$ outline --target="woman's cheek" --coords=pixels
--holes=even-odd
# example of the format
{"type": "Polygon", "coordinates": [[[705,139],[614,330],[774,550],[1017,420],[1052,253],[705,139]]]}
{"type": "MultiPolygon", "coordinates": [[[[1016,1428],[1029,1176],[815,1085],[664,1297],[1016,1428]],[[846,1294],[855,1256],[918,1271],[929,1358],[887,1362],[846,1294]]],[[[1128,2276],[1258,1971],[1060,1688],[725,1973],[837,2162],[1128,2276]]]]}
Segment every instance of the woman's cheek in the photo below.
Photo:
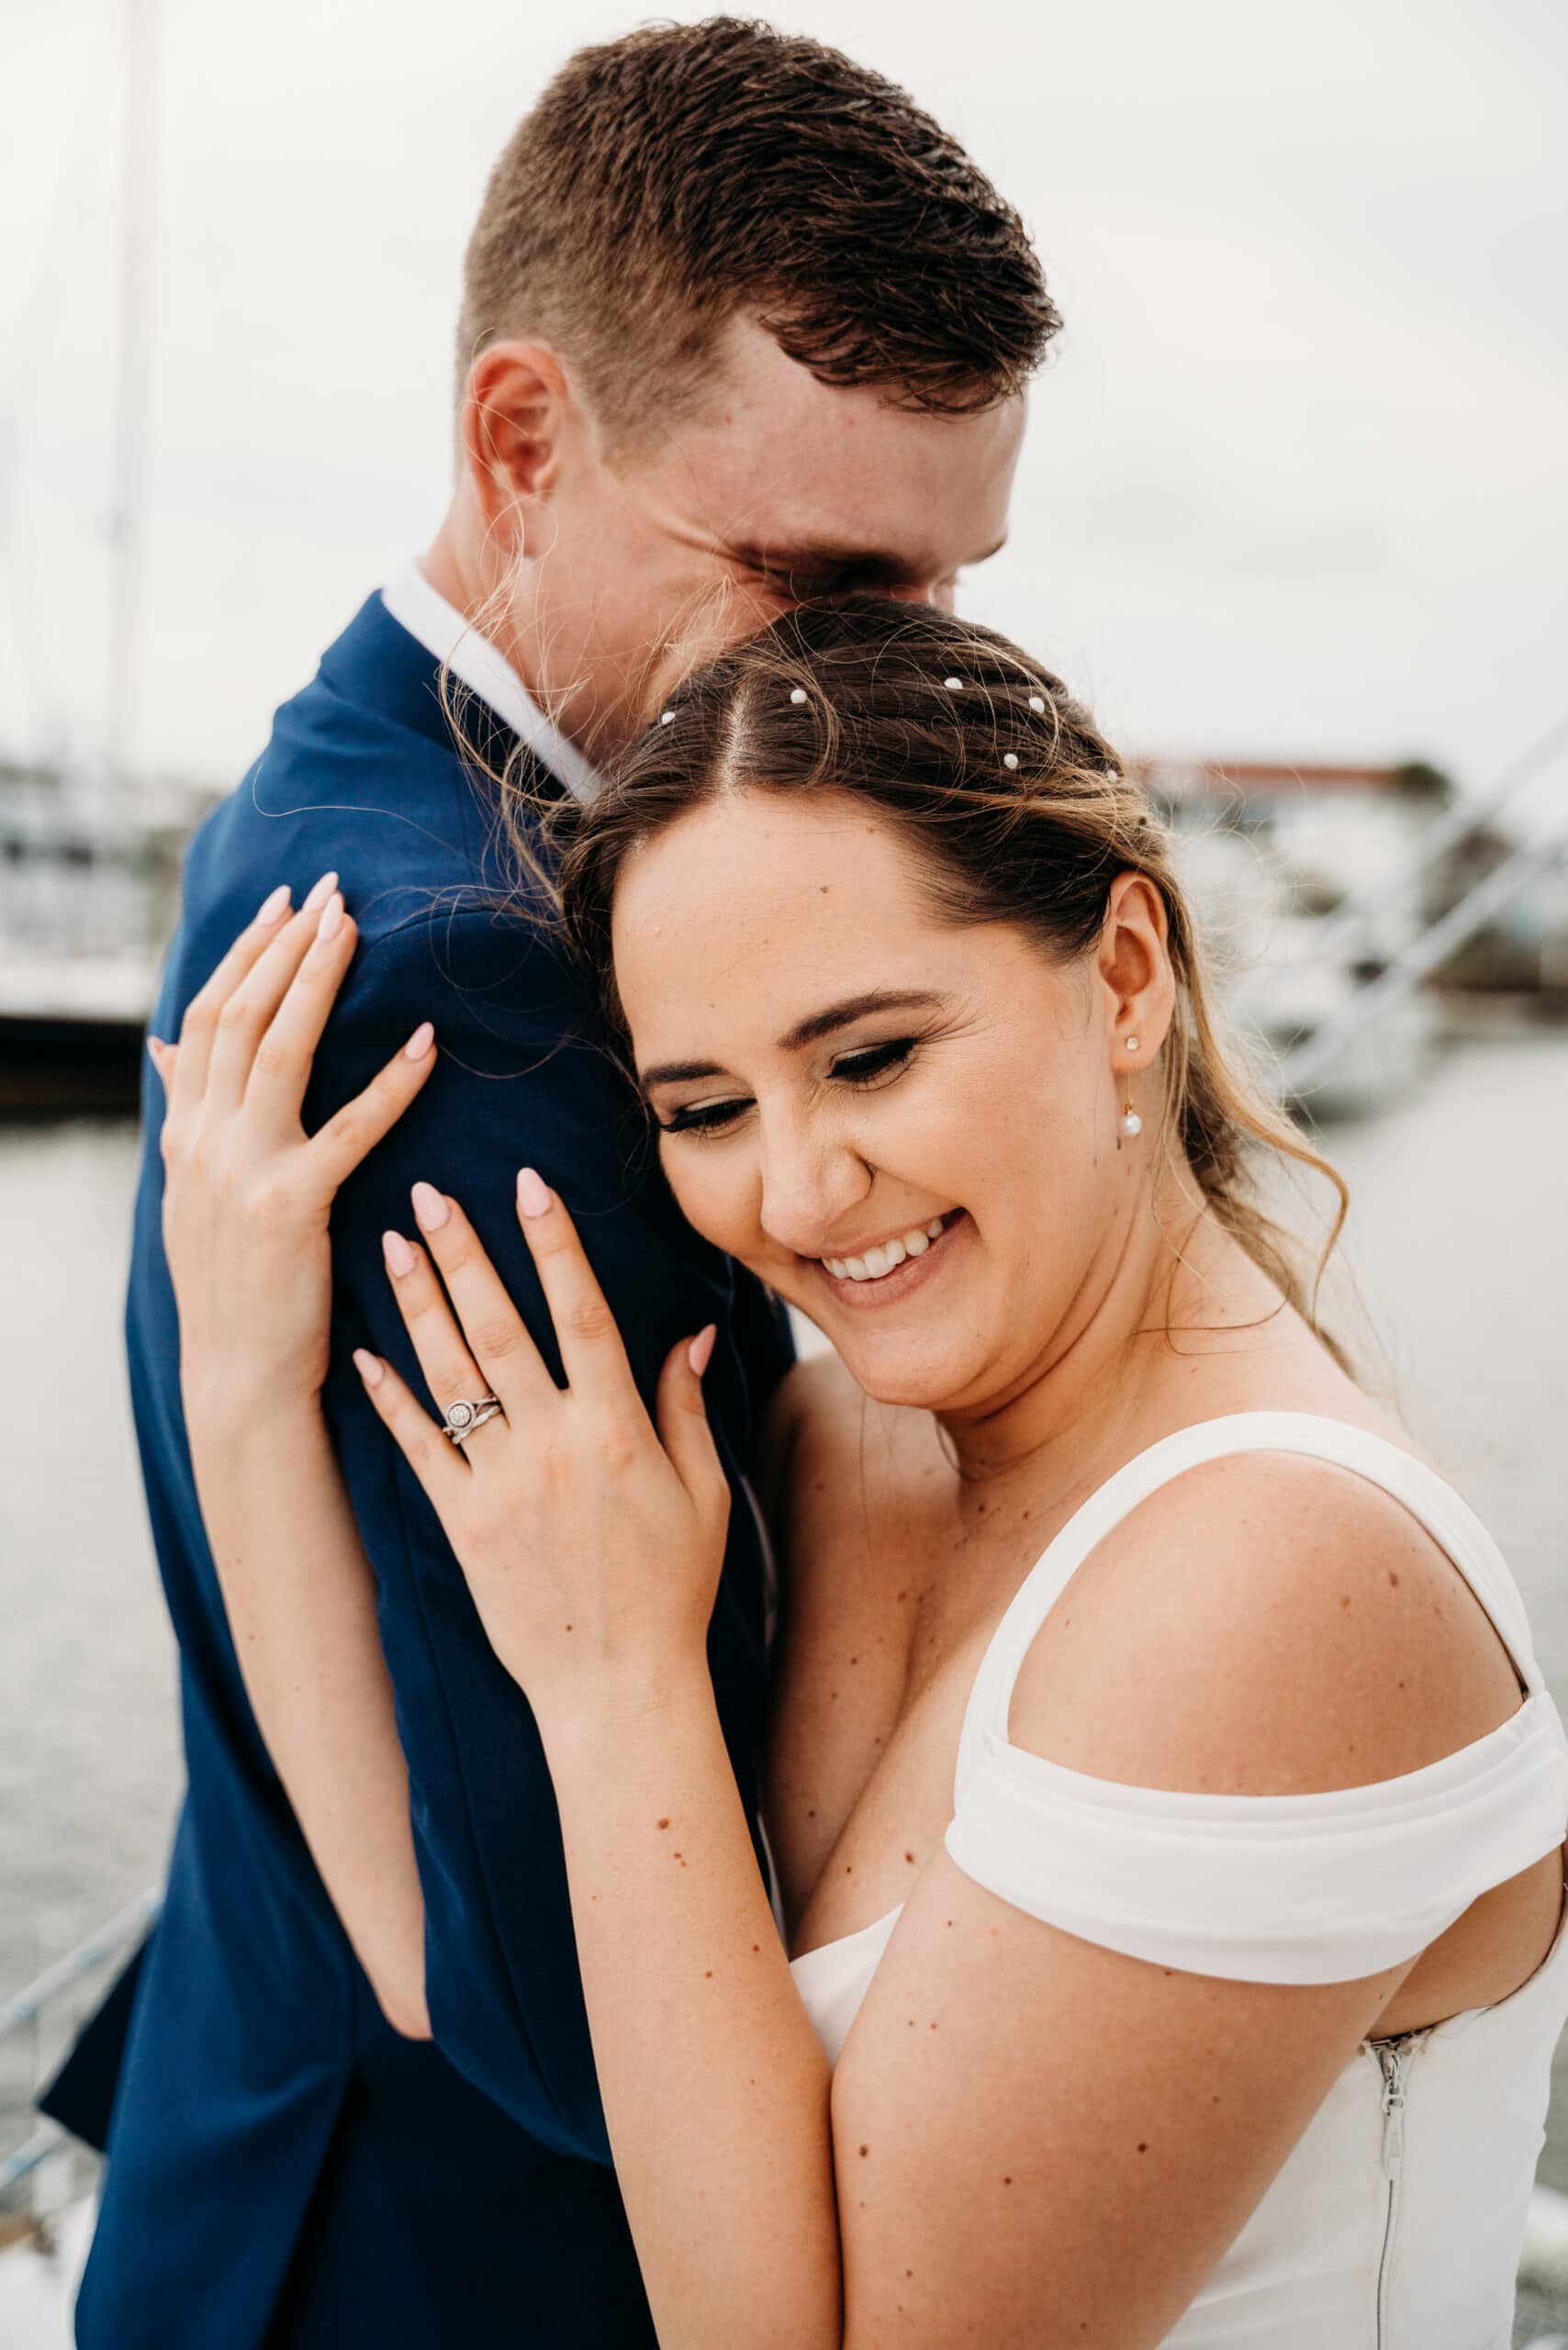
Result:
{"type": "Polygon", "coordinates": [[[700,1235],[724,1252],[744,1259],[756,1253],[761,1237],[745,1213],[746,1191],[739,1163],[727,1171],[715,1162],[722,1156],[723,1144],[707,1145],[698,1139],[663,1137],[659,1154],[666,1178],[683,1214],[700,1235]],[[702,1155],[705,1149],[712,1153],[705,1165],[702,1155]]]}

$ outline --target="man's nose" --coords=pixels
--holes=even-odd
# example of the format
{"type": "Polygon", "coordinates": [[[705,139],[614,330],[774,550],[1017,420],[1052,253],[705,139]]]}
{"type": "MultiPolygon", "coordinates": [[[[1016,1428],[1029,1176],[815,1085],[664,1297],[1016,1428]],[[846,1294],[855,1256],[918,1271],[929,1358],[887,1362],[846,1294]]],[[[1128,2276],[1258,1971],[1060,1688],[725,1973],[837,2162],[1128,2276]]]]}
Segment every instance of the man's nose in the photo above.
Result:
{"type": "Polygon", "coordinates": [[[764,1230],[773,1241],[802,1256],[816,1256],[837,1225],[868,1192],[874,1177],[868,1163],[846,1138],[793,1133],[768,1136],[764,1146],[760,1220],[764,1230]]]}
{"type": "Polygon", "coordinates": [[[954,581],[950,576],[944,575],[908,582],[896,587],[890,591],[894,599],[951,611],[954,599],[954,581]]]}

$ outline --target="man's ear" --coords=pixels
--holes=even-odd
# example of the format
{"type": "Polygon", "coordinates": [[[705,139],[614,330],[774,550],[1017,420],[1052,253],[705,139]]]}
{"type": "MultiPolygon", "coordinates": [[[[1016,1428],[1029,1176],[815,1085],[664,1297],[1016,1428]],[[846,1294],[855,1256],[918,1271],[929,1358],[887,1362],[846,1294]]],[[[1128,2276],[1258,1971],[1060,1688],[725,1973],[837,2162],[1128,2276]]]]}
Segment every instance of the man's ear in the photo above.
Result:
{"type": "Polygon", "coordinates": [[[510,552],[521,552],[521,510],[525,503],[548,498],[558,476],[563,441],[573,400],[568,381],[557,356],[545,345],[504,341],[488,346],[473,364],[463,411],[462,429],[465,460],[490,541],[510,552]]]}

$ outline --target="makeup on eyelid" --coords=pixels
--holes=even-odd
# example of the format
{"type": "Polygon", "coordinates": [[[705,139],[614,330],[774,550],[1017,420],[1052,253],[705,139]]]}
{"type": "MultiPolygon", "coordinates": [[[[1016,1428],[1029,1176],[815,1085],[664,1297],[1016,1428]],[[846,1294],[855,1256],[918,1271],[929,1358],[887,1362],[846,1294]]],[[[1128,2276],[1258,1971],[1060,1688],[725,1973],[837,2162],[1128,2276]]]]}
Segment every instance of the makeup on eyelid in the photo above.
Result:
{"type": "MultiPolygon", "coordinates": [[[[913,1063],[927,1038],[906,1035],[859,1047],[840,1056],[827,1073],[828,1079],[861,1090],[872,1090],[881,1079],[890,1080],[913,1063]]],[[[735,1124],[750,1104],[750,1097],[735,1095],[682,1105],[665,1118],[655,1118],[663,1133],[668,1136],[700,1136],[721,1134],[735,1124]]]]}

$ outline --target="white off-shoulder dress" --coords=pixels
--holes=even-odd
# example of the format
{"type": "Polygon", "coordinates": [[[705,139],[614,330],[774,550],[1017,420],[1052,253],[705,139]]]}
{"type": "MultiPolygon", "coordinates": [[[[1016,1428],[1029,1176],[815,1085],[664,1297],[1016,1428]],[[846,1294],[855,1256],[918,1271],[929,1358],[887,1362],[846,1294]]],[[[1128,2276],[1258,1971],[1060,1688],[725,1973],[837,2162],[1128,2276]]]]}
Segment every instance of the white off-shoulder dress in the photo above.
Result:
{"type": "MultiPolygon", "coordinates": [[[[962,1729],[946,1852],[969,1875],[1027,1914],[1133,1957],[1212,1976],[1285,1985],[1351,1979],[1389,1967],[1429,1945],[1482,1894],[1555,1850],[1568,1834],[1568,1737],[1538,1667],[1519,1593],[1495,1545],[1472,1510],[1436,1472],[1385,1438],[1327,1416],[1252,1411],[1192,1426],[1148,1448],[1099,1488],[1058,1533],[1010,1604],[978,1669],[962,1729]],[[1135,1505],[1182,1471],[1217,1458],[1266,1449],[1317,1456],[1364,1476],[1394,1496],[1426,1527],[1466,1579],[1511,1655],[1527,1695],[1497,1730],[1422,1769],[1374,1785],[1292,1796],[1231,1796],[1139,1789],[1068,1770],[1008,1742],[1010,1695],[1028,1647],[1081,1561],[1135,1505]]],[[[1511,1997],[1409,2034],[1362,2042],[1241,2232],[1164,2343],[1170,2350],[1509,2350],[1518,2253],[1546,2116],[1552,2051],[1568,2013],[1568,1918],[1540,1966],[1511,1997]]],[[[797,1958],[792,1975],[831,2060],[835,2062],[903,1905],[868,1926],[797,1958]]]]}

